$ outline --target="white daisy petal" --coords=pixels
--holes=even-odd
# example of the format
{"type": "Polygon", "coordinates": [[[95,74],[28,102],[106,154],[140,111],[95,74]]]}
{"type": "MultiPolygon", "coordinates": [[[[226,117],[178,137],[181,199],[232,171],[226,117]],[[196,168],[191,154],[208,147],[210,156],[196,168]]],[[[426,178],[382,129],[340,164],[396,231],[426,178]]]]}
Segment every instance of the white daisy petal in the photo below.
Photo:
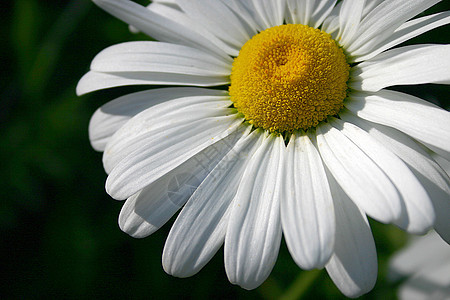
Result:
{"type": "MultiPolygon", "coordinates": [[[[431,186],[430,191],[430,195],[433,205],[436,217],[434,228],[444,241],[445,240],[450,245],[450,204],[449,195],[431,186]]],[[[418,177],[421,175],[419,173],[418,177]]]]}
{"type": "Polygon", "coordinates": [[[431,156],[435,161],[442,169],[442,170],[446,172],[446,174],[450,176],[450,161],[446,159],[441,156],[437,155],[436,153],[432,153],[431,156]]]}
{"type": "Polygon", "coordinates": [[[231,64],[201,51],[190,47],[179,45],[156,42],[129,42],[109,47],[98,54],[94,59],[91,65],[91,70],[78,82],[77,91],[79,95],[93,91],[106,88],[125,85],[153,84],[166,85],[197,85],[202,86],[221,85],[229,82],[229,75],[231,71],[231,64]]]}
{"type": "MultiPolygon", "coordinates": [[[[158,3],[153,3],[148,6],[149,9],[166,18],[171,20],[196,32],[205,38],[211,43],[229,55],[233,56],[237,56],[239,52],[239,48],[231,46],[220,39],[211,31],[209,31],[207,27],[200,23],[194,17],[194,19],[187,15],[185,11],[184,12],[174,0],[173,2],[162,5],[158,3]]],[[[228,58],[221,55],[221,58],[228,58]]]]}
{"type": "Polygon", "coordinates": [[[404,207],[404,212],[400,219],[395,221],[397,225],[411,233],[420,234],[426,233],[433,225],[435,216],[432,204],[425,190],[417,179],[407,166],[393,153],[387,149],[373,138],[366,132],[352,124],[347,122],[343,122],[337,119],[332,119],[332,125],[340,130],[351,140],[371,159],[372,159],[388,177],[395,186],[400,194],[404,207]]]}
{"type": "Polygon", "coordinates": [[[315,0],[295,1],[297,0],[287,0],[287,13],[286,17],[288,21],[288,23],[309,25],[309,20],[312,13],[313,8],[315,0]]]}
{"type": "Polygon", "coordinates": [[[235,13],[222,0],[210,1],[204,1],[198,0],[186,1],[182,0],[177,3],[193,20],[202,20],[205,27],[230,45],[236,48],[238,52],[244,43],[250,39],[249,35],[241,21],[235,13]],[[228,22],[223,22],[224,18],[228,22]]]}
{"type": "Polygon", "coordinates": [[[103,163],[107,174],[123,159],[128,155],[141,147],[143,143],[146,143],[146,138],[156,139],[160,138],[165,139],[165,137],[175,130],[185,130],[190,127],[190,124],[199,123],[204,119],[208,119],[216,117],[224,117],[233,113],[233,110],[228,108],[230,101],[225,97],[219,95],[224,93],[221,91],[216,91],[216,96],[208,95],[178,98],[152,107],[152,108],[144,111],[129,121],[112,136],[106,145],[103,157],[103,163]]]}
{"type": "Polygon", "coordinates": [[[91,70],[97,72],[111,73],[118,72],[153,72],[170,73],[205,76],[229,76],[231,72],[231,64],[200,50],[186,46],[160,42],[144,41],[138,41],[119,44],[107,48],[100,52],[93,60],[91,64],[91,70]]]}
{"type": "Polygon", "coordinates": [[[368,132],[373,137],[376,139],[405,162],[409,166],[414,170],[421,174],[425,177],[437,187],[444,192],[450,194],[450,189],[449,184],[450,180],[448,176],[432,158],[422,146],[405,134],[393,128],[370,122],[355,116],[347,111],[340,113],[341,119],[352,123],[368,132]]]}
{"type": "Polygon", "coordinates": [[[406,135],[392,128],[373,123],[369,123],[347,114],[339,114],[344,120],[348,120],[367,131],[375,138],[382,142],[384,146],[388,148],[406,162],[413,171],[416,177],[421,183],[426,190],[433,205],[435,216],[434,229],[450,244],[450,224],[448,221],[450,218],[450,188],[449,186],[450,180],[448,176],[433,160],[425,150],[406,135]]]}
{"type": "Polygon", "coordinates": [[[92,0],[99,6],[106,11],[148,35],[160,41],[191,46],[200,49],[205,49],[219,56],[226,58],[227,54],[208,39],[208,38],[190,29],[189,24],[181,24],[144,7],[134,2],[127,0],[92,0]]]}
{"type": "Polygon", "coordinates": [[[335,40],[339,30],[339,15],[340,9],[342,5],[341,1],[334,6],[329,14],[326,19],[325,19],[321,25],[321,30],[330,34],[335,40]]]}
{"type": "Polygon", "coordinates": [[[450,152],[450,136],[447,129],[450,128],[450,113],[419,98],[406,94],[394,91],[382,90],[372,94],[364,93],[352,94],[349,101],[346,101],[345,106],[355,114],[364,119],[377,123],[393,127],[426,144],[429,144],[446,152],[450,152]]]}
{"type": "MultiPolygon", "coordinates": [[[[337,40],[337,35],[340,29],[340,12],[343,2],[341,1],[332,7],[331,12],[327,13],[327,18],[322,21],[323,23],[317,25],[321,26],[321,30],[326,32],[332,35],[333,39],[337,40]]],[[[365,3],[361,17],[363,18],[384,0],[370,0],[365,3]]],[[[349,56],[348,59],[352,59],[349,56]]]]}
{"type": "Polygon", "coordinates": [[[352,202],[342,190],[330,174],[328,173],[330,187],[333,195],[336,217],[336,233],[334,253],[330,261],[326,266],[326,270],[333,281],[343,294],[349,297],[355,298],[371,290],[375,284],[377,276],[377,261],[375,245],[370,227],[366,217],[362,211],[352,202]]]}
{"type": "Polygon", "coordinates": [[[163,265],[166,272],[177,277],[184,277],[191,276],[199,271],[212,257],[223,243],[229,216],[229,209],[248,161],[259,146],[263,136],[260,131],[255,130],[249,136],[247,131],[244,135],[210,173],[191,197],[177,218],[167,238],[163,254],[163,265]]]}
{"type": "Polygon", "coordinates": [[[434,209],[436,217],[434,225],[434,228],[439,235],[450,245],[450,197],[449,193],[444,191],[436,186],[434,182],[432,182],[422,174],[416,171],[415,173],[417,177],[421,182],[428,192],[430,196],[434,209]]]}
{"type": "Polygon", "coordinates": [[[398,220],[401,215],[402,211],[401,201],[397,190],[385,173],[359,148],[340,131],[326,123],[317,126],[317,144],[322,158],[334,177],[343,189],[355,203],[365,211],[368,215],[381,222],[388,223],[398,220]]]}
{"type": "Polygon", "coordinates": [[[310,23],[312,27],[317,28],[320,26],[332,11],[334,6],[336,5],[336,0],[315,0],[315,9],[314,9],[309,22],[310,23]]]}
{"type": "Polygon", "coordinates": [[[397,85],[408,85],[428,83],[435,83],[450,84],[450,72],[446,71],[450,69],[450,45],[413,45],[390,50],[380,54],[356,66],[349,83],[350,87],[358,90],[374,92],[386,87],[397,85]]]}
{"type": "MultiPolygon", "coordinates": [[[[167,186],[158,186],[161,188],[158,192],[162,194],[153,194],[156,185],[149,185],[152,186],[148,189],[152,194],[151,194],[145,189],[141,191],[136,195],[131,197],[126,200],[119,215],[119,228],[134,238],[144,238],[152,234],[164,225],[181,207],[184,202],[180,203],[180,204],[172,202],[167,193],[167,186]],[[139,196],[139,201],[137,205],[136,201],[139,196]]],[[[189,189],[185,188],[183,191],[177,194],[185,201],[189,198],[189,189]]],[[[187,187],[189,183],[183,183],[187,187]]],[[[198,184],[196,178],[194,183],[198,184]]],[[[157,182],[161,183],[163,180],[157,182]]]]}
{"type": "Polygon", "coordinates": [[[433,153],[443,158],[446,160],[450,161],[450,151],[444,150],[434,146],[434,145],[423,143],[425,142],[421,142],[432,152],[431,154],[433,154],[433,153]]]}
{"type": "Polygon", "coordinates": [[[264,29],[280,25],[282,25],[284,21],[285,10],[286,6],[286,0],[250,0],[253,9],[256,14],[257,19],[262,27],[264,29]]]}
{"type": "MultiPolygon", "coordinates": [[[[321,30],[322,30],[332,35],[334,39],[337,39],[337,34],[340,29],[340,22],[342,22],[340,15],[342,5],[344,1],[341,1],[335,5],[335,1],[327,1],[330,2],[334,2],[332,8],[331,6],[331,11],[326,13],[327,17],[323,20],[317,26],[321,26],[321,30]]],[[[362,19],[384,0],[370,0],[365,2],[362,13],[360,19],[362,19]]]]}
{"type": "Polygon", "coordinates": [[[120,229],[125,232],[131,236],[137,238],[143,238],[151,234],[156,231],[158,227],[156,227],[149,223],[145,221],[145,219],[134,212],[135,203],[138,193],[128,198],[125,202],[120,212],[118,221],[120,229]]]}
{"type": "Polygon", "coordinates": [[[285,170],[283,180],[281,204],[281,216],[283,231],[288,248],[295,262],[303,269],[322,268],[332,256],[335,231],[335,224],[332,198],[324,168],[319,154],[307,135],[297,135],[293,134],[287,147],[287,152],[285,158],[285,170]]]}
{"type": "Polygon", "coordinates": [[[362,16],[363,18],[365,17],[375,8],[381,3],[386,0],[369,0],[365,3],[362,16]]]}
{"type": "Polygon", "coordinates": [[[240,9],[243,9],[243,14],[246,14],[247,11],[248,12],[248,16],[247,14],[248,20],[252,20],[249,22],[252,22],[257,30],[258,31],[262,31],[270,27],[267,22],[264,18],[255,8],[253,2],[253,0],[230,0],[231,3],[236,2],[233,4],[229,4],[229,6],[236,6],[234,7],[240,6],[240,9]]]}
{"type": "Polygon", "coordinates": [[[444,300],[448,299],[448,295],[450,294],[450,272],[450,256],[448,259],[443,261],[431,270],[427,268],[416,274],[400,286],[398,293],[399,299],[404,300],[430,300],[428,299],[444,300]]]}
{"type": "Polygon", "coordinates": [[[225,154],[229,152],[230,150],[239,139],[243,131],[235,133],[203,150],[176,168],[155,181],[136,194],[132,196],[126,201],[119,217],[119,225],[122,230],[134,237],[142,238],[151,234],[167,222],[184,204],[203,180],[215,167],[225,154]]]}
{"type": "Polygon", "coordinates": [[[152,0],[150,4],[146,6],[147,9],[152,10],[164,16],[168,17],[172,17],[175,15],[171,15],[171,12],[176,11],[181,11],[181,9],[178,5],[176,0],[152,0]]]}
{"type": "Polygon", "coordinates": [[[422,237],[413,237],[408,245],[397,253],[390,259],[389,266],[389,278],[393,281],[397,281],[405,277],[410,277],[401,284],[398,293],[399,299],[406,300],[415,299],[413,300],[441,299],[443,300],[448,298],[450,285],[450,247],[434,232],[433,231],[422,237]]]}
{"type": "MultiPolygon", "coordinates": [[[[151,10],[156,13],[170,19],[175,20],[177,19],[177,17],[181,11],[175,0],[173,1],[160,1],[156,0],[158,1],[153,1],[148,5],[145,7],[150,10],[151,10]]],[[[133,33],[138,33],[139,31],[138,29],[131,25],[129,25],[129,30],[133,33]]]]}
{"type": "Polygon", "coordinates": [[[426,1],[420,0],[410,0],[406,1],[402,0],[388,0],[382,2],[365,16],[365,17],[361,22],[357,34],[355,34],[353,39],[346,49],[350,54],[354,51],[363,46],[365,46],[368,51],[391,35],[399,27],[405,22],[430,7],[439,2],[441,0],[430,0],[426,1]]]}
{"type": "Polygon", "coordinates": [[[373,123],[368,122],[358,118],[349,113],[340,113],[340,117],[345,121],[349,121],[366,131],[403,160],[409,166],[428,193],[434,208],[435,218],[434,227],[443,238],[450,243],[450,224],[448,221],[450,218],[450,188],[449,184],[450,180],[448,176],[423,148],[406,135],[396,129],[373,123]]]}
{"type": "Polygon", "coordinates": [[[76,90],[76,92],[79,96],[90,92],[108,88],[132,85],[168,85],[191,86],[215,86],[225,84],[229,82],[229,78],[226,76],[200,76],[171,73],[153,72],[127,72],[105,73],[90,71],[79,80],[76,90]]]}
{"type": "MultiPolygon", "coordinates": [[[[115,134],[107,145],[103,158],[105,168],[108,173],[124,158],[138,149],[145,146],[149,140],[165,139],[178,130],[186,130],[185,134],[189,133],[194,127],[201,126],[201,121],[204,120],[212,125],[211,130],[213,131],[221,129],[213,129],[213,127],[220,127],[221,125],[216,123],[224,122],[223,127],[227,129],[227,131],[232,132],[242,121],[235,115],[229,113],[225,113],[226,116],[220,116],[220,110],[217,114],[217,116],[211,115],[212,112],[205,112],[203,119],[201,115],[193,116],[192,110],[185,110],[186,116],[180,120],[175,119],[178,114],[168,115],[169,123],[157,123],[154,127],[144,131],[141,136],[137,130],[130,129],[130,136],[127,138],[125,131],[120,130],[115,134]],[[175,126],[170,127],[170,121],[172,121],[175,126]],[[120,141],[120,137],[124,137],[124,141],[120,141]],[[228,128],[226,124],[231,125],[228,128]]],[[[211,137],[213,143],[217,141],[217,138],[211,137]]],[[[134,125],[133,120],[129,122],[134,125]]],[[[206,132],[205,136],[210,136],[206,132]]]]}
{"type": "Polygon", "coordinates": [[[450,12],[448,11],[422,17],[407,22],[394,31],[394,33],[370,51],[365,51],[364,47],[352,52],[352,56],[356,62],[365,61],[375,56],[384,51],[402,43],[412,38],[420,35],[435,28],[446,25],[450,23],[450,12]]]}
{"type": "Polygon", "coordinates": [[[447,254],[450,255],[449,248],[434,231],[429,231],[431,232],[421,237],[411,237],[410,241],[406,246],[406,247],[393,255],[389,262],[389,276],[391,280],[397,280],[414,273],[418,272],[426,265],[435,265],[443,262],[441,258],[447,254]]]}
{"type": "MultiPolygon", "coordinates": [[[[447,220],[450,220],[450,200],[449,192],[445,192],[435,187],[436,186],[435,182],[431,182],[428,178],[424,178],[423,183],[426,188],[428,184],[432,186],[428,189],[431,190],[430,196],[432,200],[435,209],[436,217],[435,225],[434,227],[436,231],[441,237],[445,241],[450,245],[450,222],[447,220]]],[[[433,153],[432,156],[433,158],[447,175],[450,176],[450,162],[447,160],[433,153]]],[[[420,173],[415,175],[420,179],[424,176],[420,173]]],[[[447,176],[447,184],[450,185],[450,181],[447,176]]]]}
{"type": "Polygon", "coordinates": [[[197,153],[232,133],[243,121],[234,115],[230,116],[210,118],[196,121],[185,126],[179,126],[158,134],[149,134],[139,139],[138,143],[138,147],[118,163],[111,172],[108,177],[106,184],[106,188],[108,192],[113,198],[120,199],[124,199],[129,197],[138,191],[187,160],[197,153]]]}
{"type": "Polygon", "coordinates": [[[129,94],[118,98],[105,104],[95,111],[91,119],[89,125],[89,136],[92,147],[98,151],[104,151],[106,144],[114,133],[118,130],[129,120],[137,114],[148,108],[173,99],[184,97],[189,97],[205,95],[210,96],[218,96],[218,91],[199,88],[185,87],[180,87],[176,88],[165,88],[148,90],[129,94]]]}
{"type": "Polygon", "coordinates": [[[177,1],[175,0],[152,0],[152,3],[155,4],[164,4],[168,6],[177,6],[177,1]]]}
{"type": "Polygon", "coordinates": [[[365,4],[366,0],[347,0],[342,2],[342,3],[339,15],[339,24],[340,30],[337,36],[337,39],[342,46],[347,47],[350,42],[357,31],[359,27],[360,22],[365,4]]]}
{"type": "Polygon", "coordinates": [[[290,23],[297,24],[301,24],[308,25],[315,28],[319,27],[332,10],[336,3],[336,0],[306,0],[302,1],[292,0],[287,0],[288,16],[290,23]]]}
{"type": "Polygon", "coordinates": [[[277,257],[282,235],[281,228],[279,207],[280,179],[282,172],[283,153],[285,145],[281,136],[275,137],[271,135],[265,139],[260,147],[250,160],[244,174],[233,202],[225,240],[225,264],[226,272],[230,282],[237,284],[246,289],[253,289],[260,285],[269,275],[275,263],[277,257]]]}
{"type": "Polygon", "coordinates": [[[223,2],[231,8],[236,15],[241,19],[242,24],[246,29],[249,35],[252,36],[263,30],[263,29],[255,18],[255,14],[250,7],[251,7],[250,2],[246,0],[228,0],[223,2]]]}

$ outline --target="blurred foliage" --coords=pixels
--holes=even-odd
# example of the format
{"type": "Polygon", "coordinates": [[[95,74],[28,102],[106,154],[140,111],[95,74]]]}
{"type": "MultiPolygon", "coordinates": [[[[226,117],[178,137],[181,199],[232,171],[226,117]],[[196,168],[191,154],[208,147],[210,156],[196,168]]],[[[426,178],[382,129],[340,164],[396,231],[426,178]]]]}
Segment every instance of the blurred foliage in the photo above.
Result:
{"type": "MultiPolygon", "coordinates": [[[[294,299],[301,295],[306,299],[344,299],[324,271],[301,271],[292,260],[284,243],[271,277],[255,291],[247,291],[228,283],[223,266],[223,255],[220,251],[200,273],[188,279],[178,279],[165,274],[161,266],[161,256],[165,238],[173,220],[152,236],[142,240],[134,239],[121,232],[117,225],[117,218],[122,204],[109,198],[103,188],[106,177],[102,168],[101,155],[92,150],[88,142],[87,128],[90,116],[98,106],[116,97],[140,88],[128,87],[97,92],[80,98],[75,95],[75,87],[79,78],[86,72],[94,55],[107,46],[126,41],[149,39],[141,34],[130,34],[127,26],[85,0],[62,1],[50,0],[17,0],[4,2],[3,15],[0,22],[3,45],[0,49],[2,59],[0,117],[0,153],[2,160],[0,167],[0,193],[2,200],[0,208],[1,251],[3,279],[0,292],[2,299],[63,297],[68,298],[120,298],[195,299],[210,298],[221,299],[234,298],[257,299],[294,299]]],[[[377,245],[379,261],[379,277],[376,288],[363,299],[395,299],[395,287],[385,280],[388,257],[406,241],[406,234],[394,227],[371,222],[377,245]]],[[[397,87],[448,108],[449,88],[432,84],[412,87],[397,87]]],[[[410,43],[448,43],[448,28],[441,28],[414,39],[410,43]]],[[[428,12],[448,10],[448,2],[444,1],[428,12]]]]}

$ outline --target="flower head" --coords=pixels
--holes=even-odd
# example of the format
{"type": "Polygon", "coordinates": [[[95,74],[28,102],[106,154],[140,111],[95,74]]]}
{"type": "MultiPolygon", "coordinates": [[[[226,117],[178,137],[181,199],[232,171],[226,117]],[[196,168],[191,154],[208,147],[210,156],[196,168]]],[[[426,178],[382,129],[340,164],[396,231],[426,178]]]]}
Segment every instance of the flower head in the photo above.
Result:
{"type": "Polygon", "coordinates": [[[433,226],[449,242],[449,177],[431,155],[450,158],[450,113],[414,96],[387,89],[391,86],[429,83],[450,84],[450,45],[418,45],[394,47],[417,35],[450,22],[450,14],[446,12],[412,19],[439,1],[403,0],[369,1],[345,0],[338,3],[334,0],[226,0],[157,1],[146,8],[127,0],[94,0],[100,7],[159,41],[122,43],[105,49],[94,58],[90,70],[79,82],[77,92],[81,94],[105,88],[128,85],[166,85],[171,87],[151,89],[114,99],[97,110],[90,123],[90,138],[94,149],[104,151],[103,162],[108,175],[106,189],[113,198],[126,201],[119,217],[120,228],[134,237],[145,237],[157,230],[182,208],[168,236],[163,253],[163,267],[168,273],[181,277],[195,275],[224,244],[226,274],[230,281],[247,289],[258,287],[269,275],[276,260],[282,235],[295,262],[303,269],[325,268],[339,289],[347,296],[355,297],[371,290],[376,280],[377,264],[375,247],[367,216],[384,223],[392,223],[411,233],[424,233],[433,226]]]}

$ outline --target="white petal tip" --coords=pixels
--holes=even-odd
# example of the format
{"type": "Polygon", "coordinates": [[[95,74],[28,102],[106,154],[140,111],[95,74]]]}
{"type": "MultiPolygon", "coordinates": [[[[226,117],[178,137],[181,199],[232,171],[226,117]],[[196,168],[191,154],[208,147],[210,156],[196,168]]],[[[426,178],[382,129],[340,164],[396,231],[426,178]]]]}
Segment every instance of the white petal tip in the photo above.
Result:
{"type": "Polygon", "coordinates": [[[147,237],[153,233],[153,232],[140,231],[135,229],[136,228],[121,228],[121,230],[130,236],[137,239],[141,239],[147,237]]]}
{"type": "MultiPolygon", "coordinates": [[[[123,200],[127,199],[127,198],[132,195],[124,195],[123,191],[121,190],[113,180],[111,180],[111,176],[108,176],[107,181],[106,179],[105,189],[106,191],[113,199],[118,200],[123,200]]],[[[108,170],[107,171],[109,174],[108,170]]]]}
{"type": "Polygon", "coordinates": [[[87,72],[89,73],[84,74],[80,80],[79,81],[76,87],[76,94],[77,96],[81,96],[93,91],[94,89],[91,88],[91,72],[87,72]]]}
{"type": "Polygon", "coordinates": [[[163,260],[163,268],[166,273],[172,276],[179,278],[186,278],[194,276],[197,272],[198,271],[173,268],[171,265],[167,266],[166,265],[163,260]]]}
{"type": "Polygon", "coordinates": [[[255,282],[251,281],[253,282],[241,282],[237,283],[231,282],[232,283],[239,286],[244,289],[247,290],[253,290],[260,286],[263,283],[261,282],[255,282]]]}
{"type": "MultiPolygon", "coordinates": [[[[93,2],[97,5],[101,7],[106,4],[110,3],[112,1],[108,0],[92,0],[92,2],[93,2]]],[[[121,2],[121,0],[116,0],[116,2],[121,2]]]]}
{"type": "Polygon", "coordinates": [[[133,211],[126,209],[122,209],[122,210],[119,216],[118,224],[120,229],[124,232],[131,236],[131,237],[140,239],[148,236],[154,233],[158,228],[148,223],[140,217],[133,211]]]}
{"type": "Polygon", "coordinates": [[[80,80],[77,85],[76,88],[76,94],[77,96],[81,96],[85,94],[84,90],[83,92],[83,87],[81,83],[81,80],[80,80]]]}

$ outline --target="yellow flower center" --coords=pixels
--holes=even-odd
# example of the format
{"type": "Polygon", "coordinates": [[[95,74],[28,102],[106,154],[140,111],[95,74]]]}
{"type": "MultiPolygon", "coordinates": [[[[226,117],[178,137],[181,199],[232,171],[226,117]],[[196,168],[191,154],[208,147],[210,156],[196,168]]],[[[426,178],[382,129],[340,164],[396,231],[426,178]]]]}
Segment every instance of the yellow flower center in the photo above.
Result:
{"type": "Polygon", "coordinates": [[[305,25],[297,24],[288,24],[267,29],[256,35],[243,46],[233,64],[229,94],[237,110],[244,115],[245,119],[255,126],[274,132],[290,132],[300,129],[307,129],[316,126],[328,116],[335,115],[342,109],[347,90],[347,83],[350,68],[343,52],[329,34],[305,25]]]}

